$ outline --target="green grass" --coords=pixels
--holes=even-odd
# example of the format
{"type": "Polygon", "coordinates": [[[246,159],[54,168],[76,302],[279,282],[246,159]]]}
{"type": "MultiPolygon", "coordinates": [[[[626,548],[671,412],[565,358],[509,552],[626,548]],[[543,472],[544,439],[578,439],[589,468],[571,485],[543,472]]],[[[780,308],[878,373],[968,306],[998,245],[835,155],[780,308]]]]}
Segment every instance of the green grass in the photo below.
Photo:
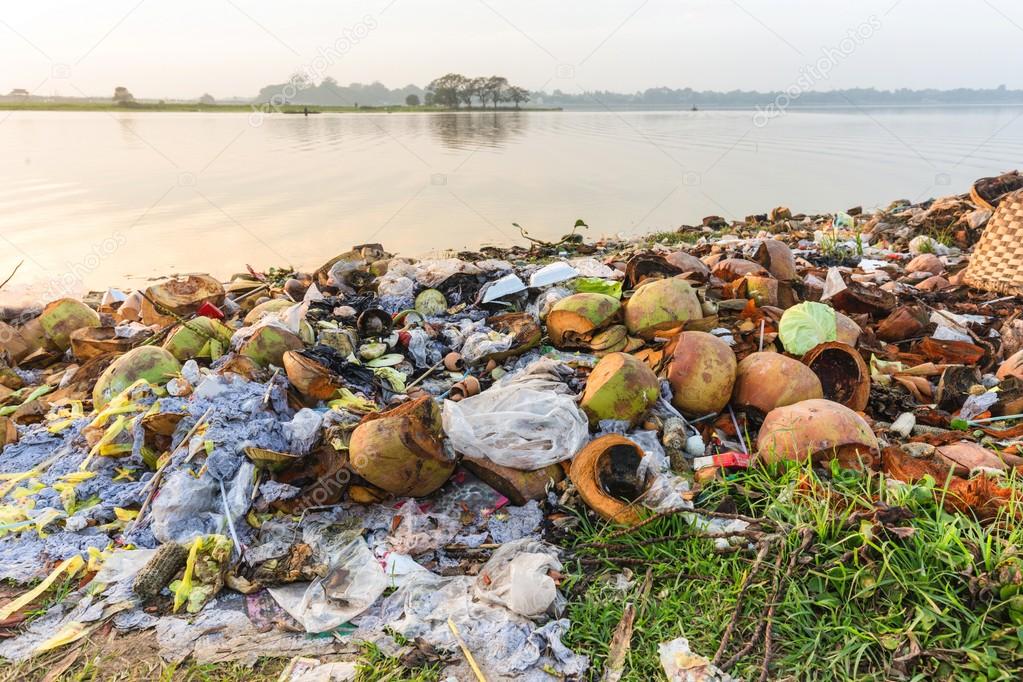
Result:
{"type": "MultiPolygon", "coordinates": [[[[1014,593],[1019,589],[1023,530],[1011,519],[1018,518],[1018,504],[993,524],[983,525],[974,519],[940,510],[927,486],[888,487],[880,476],[825,482],[797,468],[776,479],[757,472],[744,473],[731,482],[714,485],[700,505],[711,507],[725,501],[742,513],[772,520],[764,530],[785,529],[750,580],[733,637],[720,661],[727,661],[755,636],[772,601],[771,595],[782,581],[771,626],[770,679],[827,680],[932,679],[1017,680],[1023,673],[1023,612],[1014,593]],[[897,509],[887,515],[875,515],[874,499],[897,509]],[[791,561],[791,579],[780,581],[791,561]],[[804,536],[810,545],[799,551],[804,536]]],[[[658,644],[685,634],[695,652],[712,658],[736,607],[740,587],[754,562],[752,550],[719,555],[710,540],[695,536],[682,517],[661,519],[633,533],[610,541],[620,545],[610,549],[586,548],[585,544],[608,541],[610,529],[583,519],[576,543],[578,557],[602,560],[602,566],[576,564],[568,589],[583,589],[570,603],[568,616],[573,622],[565,643],[590,655],[596,670],[600,671],[625,602],[635,599],[645,571],[650,568],[654,582],[648,599],[639,606],[624,680],[659,679],[658,644]],[[609,578],[633,561],[635,584],[628,595],[616,590],[609,578]]],[[[730,670],[743,679],[759,679],[765,655],[762,637],[730,670]]]]}
{"type": "MultiPolygon", "coordinates": [[[[701,509],[725,510],[756,519],[750,532],[724,552],[678,515],[665,516],[629,533],[583,514],[562,543],[566,548],[564,590],[569,596],[567,645],[591,657],[590,679],[600,679],[613,633],[627,601],[637,601],[637,614],[623,679],[633,681],[663,679],[656,647],[661,643],[686,635],[694,652],[713,658],[734,615],[736,627],[718,662],[736,658],[729,672],[745,680],[761,679],[768,639],[767,678],[783,680],[1019,680],[1023,674],[1023,528],[1018,523],[1023,506],[1014,501],[994,520],[983,523],[970,516],[945,512],[939,503],[942,492],[932,481],[910,486],[894,483],[879,474],[863,475],[833,471],[826,476],[800,466],[781,472],[748,471],[706,487],[697,500],[701,509]],[[624,571],[631,572],[632,586],[622,592],[613,578],[624,571]],[[640,585],[649,569],[653,583],[647,598],[639,599],[640,585]]],[[[121,641],[91,642],[60,680],[156,679],[272,682],[288,662],[279,658],[262,658],[253,670],[237,664],[168,666],[160,661],[150,631],[110,652],[101,648],[121,641]],[[122,657],[137,657],[137,664],[124,666],[122,657]]],[[[358,682],[439,681],[441,664],[429,658],[413,667],[366,644],[359,659],[358,682]]],[[[64,649],[27,663],[0,668],[0,679],[38,680],[70,650],[64,649]]],[[[1007,483],[1023,493],[1023,485],[1014,478],[1007,483]]]]}
{"type": "Polygon", "coordinates": [[[704,232],[697,230],[687,230],[685,231],[668,231],[656,232],[649,234],[646,238],[647,242],[651,244],[657,244],[669,246],[684,244],[695,244],[700,238],[706,236],[713,239],[714,234],[704,232]]]}

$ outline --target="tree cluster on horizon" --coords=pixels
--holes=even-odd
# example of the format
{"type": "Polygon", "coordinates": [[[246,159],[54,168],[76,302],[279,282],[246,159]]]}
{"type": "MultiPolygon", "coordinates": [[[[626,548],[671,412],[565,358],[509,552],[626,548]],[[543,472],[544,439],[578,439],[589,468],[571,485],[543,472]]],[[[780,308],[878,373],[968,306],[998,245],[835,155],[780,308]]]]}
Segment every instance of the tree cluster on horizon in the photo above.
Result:
{"type": "Polygon", "coordinates": [[[501,76],[479,77],[472,78],[456,73],[449,73],[432,81],[427,85],[425,99],[426,105],[441,106],[456,109],[464,105],[471,109],[475,99],[482,108],[492,104],[495,109],[503,102],[514,102],[516,109],[521,103],[530,101],[530,94],[528,90],[510,84],[507,78],[501,76]]]}

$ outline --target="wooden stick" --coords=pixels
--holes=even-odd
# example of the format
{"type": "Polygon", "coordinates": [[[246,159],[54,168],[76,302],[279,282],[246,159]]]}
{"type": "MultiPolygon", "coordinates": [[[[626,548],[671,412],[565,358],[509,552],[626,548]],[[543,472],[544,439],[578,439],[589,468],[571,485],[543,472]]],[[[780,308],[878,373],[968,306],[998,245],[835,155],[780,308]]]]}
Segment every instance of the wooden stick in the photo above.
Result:
{"type": "Polygon", "coordinates": [[[24,264],[24,260],[21,260],[15,267],[9,276],[0,284],[0,288],[3,288],[15,275],[20,268],[24,264]]]}
{"type": "MultiPolygon", "coordinates": [[[[636,603],[628,602],[624,607],[622,616],[615,630],[609,646],[609,652],[602,678],[602,682],[619,682],[624,672],[625,660],[631,647],[631,640],[637,609],[636,603]]],[[[643,604],[650,590],[652,582],[652,569],[649,567],[637,597],[637,604],[643,604]]]]}
{"type": "Polygon", "coordinates": [[[460,635],[454,621],[449,617],[447,621],[448,626],[473,672],[479,682],[488,682],[472,655],[465,642],[460,635]]]}

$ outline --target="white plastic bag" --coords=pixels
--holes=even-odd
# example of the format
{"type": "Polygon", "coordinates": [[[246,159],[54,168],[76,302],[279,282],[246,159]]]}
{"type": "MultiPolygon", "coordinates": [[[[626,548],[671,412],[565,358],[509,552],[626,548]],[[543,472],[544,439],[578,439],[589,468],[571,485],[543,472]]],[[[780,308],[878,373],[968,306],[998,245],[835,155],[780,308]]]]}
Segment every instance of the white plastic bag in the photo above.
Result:
{"type": "Polygon", "coordinates": [[[267,589],[281,607],[302,624],[307,633],[317,633],[332,630],[365,611],[381,596],[388,586],[388,578],[362,537],[358,537],[341,549],[336,557],[332,557],[328,575],[308,583],[293,583],[267,589]]]}
{"type": "Polygon", "coordinates": [[[481,569],[474,586],[474,594],[480,600],[507,608],[515,613],[528,618],[535,618],[542,615],[552,608],[559,610],[566,602],[558,591],[554,580],[548,575],[549,571],[561,572],[562,567],[554,549],[541,542],[525,538],[504,544],[495,551],[491,558],[481,569]]]}
{"type": "Polygon", "coordinates": [[[711,663],[710,659],[695,653],[691,650],[687,638],[680,637],[672,641],[661,643],[658,648],[661,665],[669,682],[738,682],[737,680],[721,670],[711,663]]]}
{"type": "Polygon", "coordinates": [[[563,383],[556,379],[556,363],[540,359],[506,382],[502,381],[476,396],[457,402],[445,401],[443,409],[443,428],[454,450],[469,457],[489,459],[496,464],[522,470],[536,470],[570,458],[589,440],[588,421],[563,383]]]}

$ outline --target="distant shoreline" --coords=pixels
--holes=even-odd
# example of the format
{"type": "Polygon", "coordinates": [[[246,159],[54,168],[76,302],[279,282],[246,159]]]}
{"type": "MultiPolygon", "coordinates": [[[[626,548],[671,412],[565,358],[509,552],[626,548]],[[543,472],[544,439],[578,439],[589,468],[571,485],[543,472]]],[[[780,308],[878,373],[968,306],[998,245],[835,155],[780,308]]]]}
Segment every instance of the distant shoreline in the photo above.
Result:
{"type": "MultiPolygon", "coordinates": [[[[239,103],[206,105],[195,103],[137,103],[131,106],[100,102],[23,102],[6,100],[0,96],[0,111],[57,112],[158,113],[250,113],[302,115],[307,107],[310,115],[325,113],[407,113],[426,114],[449,113],[570,112],[588,113],[597,112],[623,113],[630,112],[665,113],[691,113],[691,108],[680,106],[633,106],[614,104],[604,106],[500,107],[447,108],[441,107],[396,105],[378,106],[288,105],[277,107],[239,103]]],[[[794,104],[787,108],[791,112],[836,112],[862,109],[913,110],[1015,108],[1023,107],[1023,103],[983,103],[841,104],[794,104]]],[[[756,107],[737,105],[704,106],[693,113],[716,111],[756,111],[756,107]]]]}
{"type": "Polygon", "coordinates": [[[322,113],[428,113],[497,112],[551,112],[562,111],[561,107],[533,107],[463,108],[455,109],[439,107],[398,105],[386,106],[360,106],[288,105],[272,107],[268,105],[246,104],[153,103],[135,103],[131,105],[97,102],[24,102],[0,100],[0,111],[33,111],[84,112],[93,111],[114,113],[159,112],[224,113],[253,113],[303,115],[307,110],[310,115],[322,113]]]}

